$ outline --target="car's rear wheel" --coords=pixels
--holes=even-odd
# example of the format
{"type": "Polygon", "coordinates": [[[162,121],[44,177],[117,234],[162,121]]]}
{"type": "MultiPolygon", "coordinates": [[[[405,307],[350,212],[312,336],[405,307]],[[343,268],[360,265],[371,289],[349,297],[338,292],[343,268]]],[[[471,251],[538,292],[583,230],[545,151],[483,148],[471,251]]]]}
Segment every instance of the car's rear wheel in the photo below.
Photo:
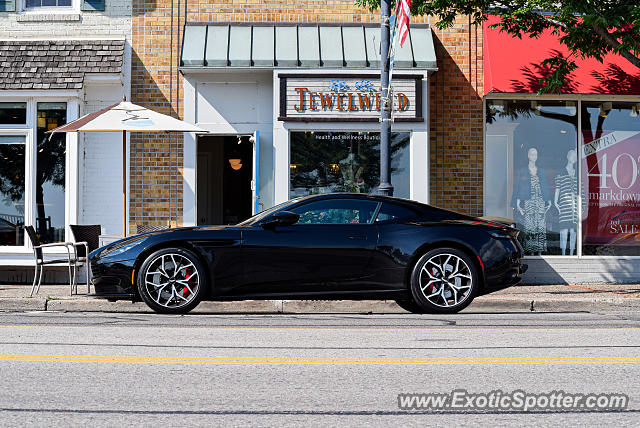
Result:
{"type": "Polygon", "coordinates": [[[197,306],[204,296],[206,289],[206,279],[204,268],[196,256],[190,251],[180,248],[167,248],[155,252],[147,257],[142,265],[138,275],[137,283],[140,296],[147,305],[156,312],[168,314],[181,314],[186,313],[197,306]]]}
{"type": "Polygon", "coordinates": [[[414,267],[411,278],[410,288],[414,301],[426,313],[454,313],[460,311],[470,304],[477,292],[479,284],[479,277],[476,267],[468,255],[463,252],[453,248],[440,248],[429,251],[420,258],[414,267]]]}

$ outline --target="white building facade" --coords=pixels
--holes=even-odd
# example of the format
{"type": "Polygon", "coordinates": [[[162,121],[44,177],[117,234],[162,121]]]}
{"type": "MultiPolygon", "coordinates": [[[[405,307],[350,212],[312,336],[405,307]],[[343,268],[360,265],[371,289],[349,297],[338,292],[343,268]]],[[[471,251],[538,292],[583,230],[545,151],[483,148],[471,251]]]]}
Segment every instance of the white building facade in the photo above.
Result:
{"type": "MultiPolygon", "coordinates": [[[[183,225],[232,224],[260,211],[299,196],[340,191],[376,193],[379,177],[379,118],[381,105],[379,77],[378,26],[374,24],[287,24],[257,23],[247,24],[199,23],[186,25],[180,69],[184,76],[184,119],[207,130],[207,135],[186,135],[184,143],[183,225]]],[[[410,39],[397,54],[393,77],[392,178],[397,196],[429,203],[429,117],[428,86],[431,73],[437,69],[431,31],[426,25],[413,25],[410,39]]]]}
{"type": "Polygon", "coordinates": [[[121,200],[122,155],[121,136],[102,133],[93,135],[75,134],[47,136],[46,131],[129,97],[130,92],[132,0],[4,0],[0,5],[0,281],[24,281],[30,270],[24,268],[33,264],[32,250],[22,228],[32,224],[43,243],[72,240],[70,224],[101,224],[103,233],[117,233],[122,229],[121,200]]]}

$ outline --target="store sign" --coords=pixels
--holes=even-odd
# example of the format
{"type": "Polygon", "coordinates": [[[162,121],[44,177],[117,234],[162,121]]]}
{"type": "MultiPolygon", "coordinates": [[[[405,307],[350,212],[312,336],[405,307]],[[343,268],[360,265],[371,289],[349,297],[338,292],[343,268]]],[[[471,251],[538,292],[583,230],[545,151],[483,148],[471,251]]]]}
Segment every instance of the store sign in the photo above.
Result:
{"type": "Polygon", "coordinates": [[[638,238],[640,230],[640,131],[605,131],[597,138],[589,140],[586,137],[582,149],[583,171],[587,172],[583,180],[585,197],[588,203],[583,213],[583,229],[586,244],[607,245],[640,245],[638,238]]]}
{"type": "MultiPolygon", "coordinates": [[[[288,121],[303,121],[307,122],[322,121],[346,122],[350,121],[374,122],[379,120],[381,110],[384,102],[381,95],[379,77],[375,75],[331,75],[309,74],[280,74],[280,116],[277,120],[288,121]]],[[[393,77],[391,102],[393,120],[401,122],[422,122],[422,75],[400,76],[393,77]]]]}

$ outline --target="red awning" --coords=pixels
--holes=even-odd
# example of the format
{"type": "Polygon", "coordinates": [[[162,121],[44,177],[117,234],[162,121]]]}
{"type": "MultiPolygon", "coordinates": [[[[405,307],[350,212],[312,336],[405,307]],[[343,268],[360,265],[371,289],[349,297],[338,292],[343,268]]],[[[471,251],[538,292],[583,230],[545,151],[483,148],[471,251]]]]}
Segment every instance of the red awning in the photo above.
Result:
{"type": "MultiPolygon", "coordinates": [[[[519,39],[497,29],[490,29],[489,25],[498,22],[499,17],[490,17],[484,24],[484,81],[485,95],[489,93],[536,93],[540,87],[539,80],[550,72],[539,64],[546,58],[557,55],[568,56],[568,49],[560,44],[557,37],[548,32],[536,39],[530,38],[519,39]]],[[[619,55],[608,54],[601,63],[594,59],[577,59],[578,68],[570,75],[568,81],[563,88],[562,93],[592,94],[640,95],[640,70],[619,55]]]]}

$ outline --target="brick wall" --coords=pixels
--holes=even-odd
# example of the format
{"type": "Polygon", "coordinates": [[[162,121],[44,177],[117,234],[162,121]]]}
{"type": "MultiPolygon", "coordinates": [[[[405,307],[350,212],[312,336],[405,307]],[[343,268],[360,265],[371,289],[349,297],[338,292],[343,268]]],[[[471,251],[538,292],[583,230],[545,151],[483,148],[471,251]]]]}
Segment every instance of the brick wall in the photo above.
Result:
{"type": "MultiPolygon", "coordinates": [[[[189,0],[134,0],[133,14],[132,98],[135,102],[178,117],[182,117],[182,78],[177,70],[184,22],[379,22],[379,13],[370,13],[356,7],[351,0],[218,0],[214,2],[189,0]]],[[[481,30],[470,27],[466,19],[461,19],[452,30],[435,31],[439,71],[432,76],[431,92],[431,199],[434,204],[475,214],[482,212],[482,81],[481,30]]],[[[132,140],[131,222],[133,232],[138,224],[181,224],[182,186],[181,168],[182,138],[177,136],[159,136],[153,140],[134,136],[132,140]]],[[[429,17],[414,17],[413,22],[431,23],[429,17]]]]}
{"type": "Polygon", "coordinates": [[[482,28],[470,25],[468,18],[460,17],[452,28],[445,31],[435,30],[434,42],[437,54],[438,71],[432,75],[430,90],[430,156],[431,204],[475,215],[483,215],[483,108],[482,104],[483,82],[482,28]]]}

